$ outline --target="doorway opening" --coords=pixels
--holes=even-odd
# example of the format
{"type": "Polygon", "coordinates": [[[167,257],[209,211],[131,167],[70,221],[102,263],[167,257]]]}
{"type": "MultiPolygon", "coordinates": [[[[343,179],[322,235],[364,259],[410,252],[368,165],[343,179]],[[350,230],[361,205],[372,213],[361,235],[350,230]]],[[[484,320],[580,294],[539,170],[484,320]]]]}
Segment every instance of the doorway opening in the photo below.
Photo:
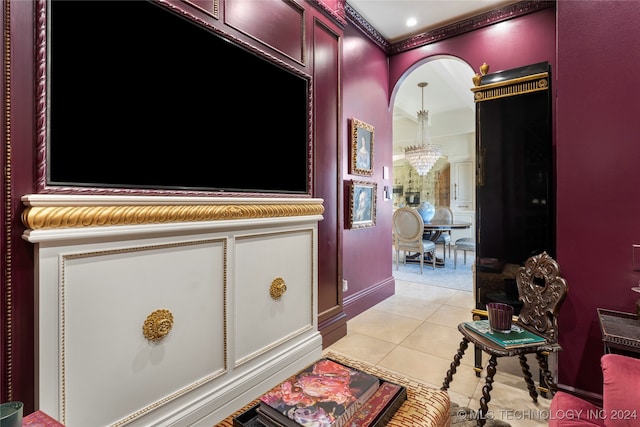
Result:
{"type": "MultiPolygon", "coordinates": [[[[453,212],[455,221],[471,223],[471,228],[451,231],[452,246],[457,239],[465,237],[475,237],[475,105],[472,92],[474,71],[466,62],[454,56],[440,55],[423,59],[407,70],[394,90],[393,105],[393,210],[402,207],[419,207],[422,202],[427,201],[433,205],[450,207],[453,212]],[[405,157],[404,151],[408,146],[420,144],[418,126],[418,112],[423,109],[428,111],[428,129],[431,141],[440,147],[442,155],[426,174],[420,175],[405,157]]],[[[442,286],[472,291],[473,281],[471,266],[475,260],[473,254],[467,254],[466,265],[463,261],[463,254],[459,252],[457,265],[454,269],[453,249],[443,257],[442,245],[437,245],[437,256],[445,259],[444,267],[440,267],[436,273],[426,268],[422,275],[417,268],[415,273],[401,262],[398,270],[394,269],[394,277],[400,280],[423,281],[442,286]]]]}

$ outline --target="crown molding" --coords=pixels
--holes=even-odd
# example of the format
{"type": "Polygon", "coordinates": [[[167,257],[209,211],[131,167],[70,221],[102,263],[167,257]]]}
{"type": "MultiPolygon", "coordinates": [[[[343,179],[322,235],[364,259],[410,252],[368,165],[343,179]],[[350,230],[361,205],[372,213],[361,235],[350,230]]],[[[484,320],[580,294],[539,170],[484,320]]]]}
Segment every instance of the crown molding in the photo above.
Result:
{"type": "Polygon", "coordinates": [[[352,23],[371,39],[375,43],[390,56],[456,36],[501,22],[549,8],[555,7],[556,1],[539,0],[532,0],[528,1],[522,1],[471,17],[433,30],[427,31],[392,44],[386,39],[346,2],[345,7],[345,14],[348,21],[352,23]]]}
{"type": "Polygon", "coordinates": [[[388,54],[392,46],[390,42],[388,41],[367,21],[348,3],[346,3],[344,8],[346,19],[359,29],[384,51],[388,54]]]}

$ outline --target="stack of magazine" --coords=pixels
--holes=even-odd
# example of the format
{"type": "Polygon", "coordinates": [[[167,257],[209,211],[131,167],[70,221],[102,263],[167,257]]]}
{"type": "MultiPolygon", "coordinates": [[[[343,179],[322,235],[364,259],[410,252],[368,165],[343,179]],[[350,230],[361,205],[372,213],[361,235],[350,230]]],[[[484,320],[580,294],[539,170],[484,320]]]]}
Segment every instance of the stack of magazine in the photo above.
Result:
{"type": "MultiPolygon", "coordinates": [[[[259,403],[254,409],[258,423],[268,427],[298,427],[302,426],[327,427],[381,427],[387,424],[393,415],[407,398],[405,387],[386,381],[368,373],[348,366],[328,358],[323,358],[279,384],[260,397],[259,403]]],[[[248,420],[252,415],[244,416],[234,418],[235,426],[244,426],[256,424],[243,424],[242,420],[248,420]]]]}
{"type": "Polygon", "coordinates": [[[464,322],[465,327],[470,330],[479,334],[506,349],[518,348],[535,344],[542,344],[547,341],[544,337],[531,332],[514,324],[512,324],[510,332],[506,333],[498,332],[491,329],[489,324],[489,320],[479,320],[477,321],[472,321],[464,322]]]}

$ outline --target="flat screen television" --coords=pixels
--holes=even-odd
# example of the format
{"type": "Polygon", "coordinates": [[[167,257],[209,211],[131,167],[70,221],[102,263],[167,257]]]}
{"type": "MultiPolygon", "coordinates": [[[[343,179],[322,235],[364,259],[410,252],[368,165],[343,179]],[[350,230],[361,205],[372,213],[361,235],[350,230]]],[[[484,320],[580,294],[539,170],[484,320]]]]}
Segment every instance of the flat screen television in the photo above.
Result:
{"type": "Polygon", "coordinates": [[[232,40],[209,27],[152,1],[56,1],[48,2],[47,166],[47,186],[247,193],[309,194],[310,189],[310,78],[306,74],[232,40]]]}

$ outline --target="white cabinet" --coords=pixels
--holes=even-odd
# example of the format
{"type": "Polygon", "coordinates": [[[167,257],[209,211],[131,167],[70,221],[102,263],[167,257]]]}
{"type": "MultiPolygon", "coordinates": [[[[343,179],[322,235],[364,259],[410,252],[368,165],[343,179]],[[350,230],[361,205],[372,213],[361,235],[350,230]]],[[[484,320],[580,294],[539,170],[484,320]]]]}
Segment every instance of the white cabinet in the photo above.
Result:
{"type": "Polygon", "coordinates": [[[472,160],[465,160],[451,163],[451,194],[450,205],[454,214],[454,218],[456,222],[467,222],[471,223],[471,227],[467,229],[457,230],[452,230],[452,242],[463,237],[475,237],[475,212],[474,205],[475,193],[474,164],[472,160]]]}
{"type": "Polygon", "coordinates": [[[322,344],[317,322],[317,222],[322,219],[322,200],[314,199],[207,198],[25,195],[24,238],[35,245],[37,319],[36,332],[36,406],[70,426],[94,427],[139,426],[212,426],[294,373],[322,357],[322,344]]]}
{"type": "Polygon", "coordinates": [[[454,162],[451,166],[452,173],[451,176],[452,185],[451,198],[451,207],[453,211],[457,210],[470,211],[474,210],[474,171],[473,162],[469,160],[469,161],[454,162]]]}

